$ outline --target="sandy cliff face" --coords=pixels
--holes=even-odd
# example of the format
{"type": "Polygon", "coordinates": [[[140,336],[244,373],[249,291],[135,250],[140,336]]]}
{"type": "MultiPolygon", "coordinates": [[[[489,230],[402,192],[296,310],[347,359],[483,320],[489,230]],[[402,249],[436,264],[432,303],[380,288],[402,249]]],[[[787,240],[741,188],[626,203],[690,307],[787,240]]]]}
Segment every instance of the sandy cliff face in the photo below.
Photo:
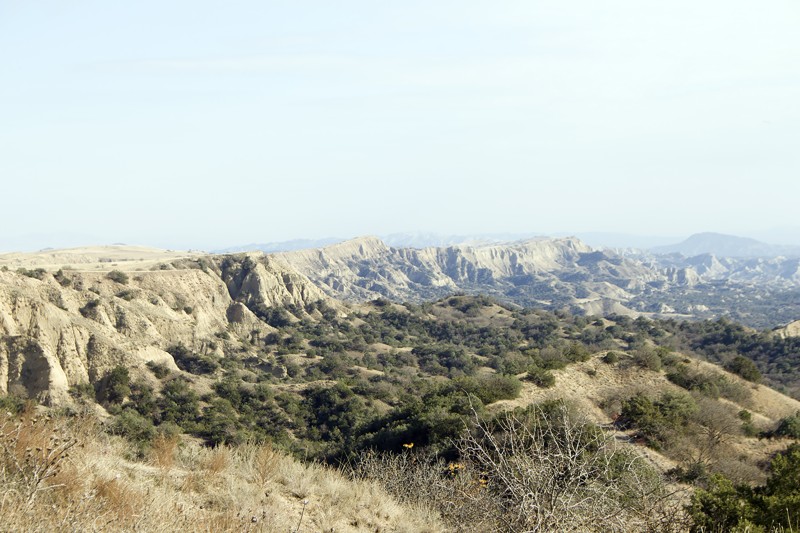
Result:
{"type": "Polygon", "coordinates": [[[800,337],[800,320],[791,323],[782,328],[777,329],[776,332],[779,336],[783,338],[792,337],[800,337]]]}
{"type": "Polygon", "coordinates": [[[265,333],[272,329],[251,312],[255,306],[265,307],[295,305],[301,307],[324,298],[324,294],[302,275],[261,255],[241,255],[179,261],[162,270],[130,273],[127,283],[113,282],[106,273],[67,271],[61,283],[49,272],[37,279],[13,272],[0,272],[0,392],[12,392],[52,404],[63,403],[72,384],[98,381],[117,364],[135,369],[152,360],[175,367],[173,359],[165,350],[172,345],[183,344],[198,352],[222,355],[215,335],[223,333],[247,337],[254,331],[265,333]]]}
{"type": "Polygon", "coordinates": [[[603,313],[644,314],[672,317],[712,318],[731,313],[749,325],[763,327],[797,318],[796,307],[792,307],[793,294],[800,286],[800,260],[785,257],[746,259],[718,258],[709,254],[687,258],[677,254],[659,256],[629,251],[594,250],[576,238],[540,238],[510,243],[421,248],[392,248],[373,236],[344,242],[320,249],[279,253],[271,256],[306,275],[330,297],[360,301],[383,297],[398,301],[419,302],[439,298],[457,292],[489,295],[525,306],[580,309],[591,314],[603,313]],[[781,300],[790,304],[776,303],[773,307],[761,305],[767,299],[781,300]]]}
{"type": "Polygon", "coordinates": [[[592,308],[613,308],[624,311],[623,301],[630,297],[627,291],[640,290],[650,281],[663,279],[662,275],[634,261],[608,253],[596,251],[575,238],[555,239],[540,238],[515,243],[472,246],[468,245],[418,249],[389,247],[376,238],[368,237],[345,242],[321,249],[275,254],[275,258],[305,274],[329,295],[338,298],[361,300],[386,297],[397,300],[417,301],[439,297],[458,291],[485,292],[529,303],[552,303],[553,296],[577,305],[587,304],[592,308]]]}

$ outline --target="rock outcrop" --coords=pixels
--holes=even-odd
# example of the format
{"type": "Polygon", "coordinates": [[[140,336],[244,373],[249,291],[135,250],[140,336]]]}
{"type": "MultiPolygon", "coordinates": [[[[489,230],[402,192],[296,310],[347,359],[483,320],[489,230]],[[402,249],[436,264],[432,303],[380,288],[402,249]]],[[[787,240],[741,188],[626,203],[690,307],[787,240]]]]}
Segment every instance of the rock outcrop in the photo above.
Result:
{"type": "Polygon", "coordinates": [[[165,349],[180,343],[198,352],[224,355],[219,346],[219,337],[250,338],[253,333],[265,334],[273,329],[253,313],[274,306],[292,306],[301,311],[309,303],[325,299],[325,295],[304,276],[261,254],[244,254],[175,261],[167,269],[129,273],[127,282],[119,283],[100,272],[66,272],[56,277],[50,272],[33,277],[9,271],[0,272],[0,393],[12,392],[22,396],[35,397],[44,403],[59,404],[67,398],[69,386],[81,383],[97,383],[113,366],[122,365],[136,370],[150,360],[175,368],[173,358],[165,349]]]}
{"type": "Polygon", "coordinates": [[[359,300],[365,300],[383,297],[398,300],[419,301],[438,297],[458,291],[490,293],[525,304],[582,304],[581,300],[592,302],[591,308],[616,308],[624,312],[624,301],[631,297],[627,291],[643,289],[648,282],[663,279],[661,275],[636,262],[609,252],[596,251],[575,238],[553,239],[543,238],[513,243],[476,246],[463,245],[440,248],[390,248],[377,238],[367,237],[344,242],[320,249],[281,253],[273,255],[307,276],[332,297],[359,300]],[[598,307],[598,300],[609,300],[598,307]]]}
{"type": "Polygon", "coordinates": [[[646,314],[673,317],[712,318],[723,315],[734,316],[748,325],[764,327],[795,319],[800,311],[795,294],[800,288],[800,260],[785,257],[740,259],[705,254],[688,258],[678,254],[656,256],[642,252],[595,250],[575,238],[540,238],[501,244],[464,245],[416,249],[390,247],[374,237],[364,237],[318,249],[279,253],[271,256],[304,274],[331,297],[359,301],[382,297],[400,301],[424,301],[459,292],[488,294],[521,305],[581,309],[588,313],[646,314]],[[772,306],[763,303],[776,301],[772,306]]]}
{"type": "Polygon", "coordinates": [[[775,330],[776,334],[783,338],[792,337],[800,337],[800,320],[797,320],[781,328],[775,330]]]}

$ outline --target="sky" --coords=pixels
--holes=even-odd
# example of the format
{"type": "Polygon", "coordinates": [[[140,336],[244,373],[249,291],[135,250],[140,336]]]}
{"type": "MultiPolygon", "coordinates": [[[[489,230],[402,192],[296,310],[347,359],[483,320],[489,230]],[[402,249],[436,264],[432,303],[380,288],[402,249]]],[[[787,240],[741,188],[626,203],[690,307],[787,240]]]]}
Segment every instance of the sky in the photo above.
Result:
{"type": "Polygon", "coordinates": [[[122,242],[164,247],[202,249],[281,240],[417,232],[449,234],[600,232],[684,237],[699,231],[717,231],[800,245],[800,6],[796,0],[675,0],[667,3],[646,0],[402,1],[168,1],[0,0],[0,251],[122,242]]]}

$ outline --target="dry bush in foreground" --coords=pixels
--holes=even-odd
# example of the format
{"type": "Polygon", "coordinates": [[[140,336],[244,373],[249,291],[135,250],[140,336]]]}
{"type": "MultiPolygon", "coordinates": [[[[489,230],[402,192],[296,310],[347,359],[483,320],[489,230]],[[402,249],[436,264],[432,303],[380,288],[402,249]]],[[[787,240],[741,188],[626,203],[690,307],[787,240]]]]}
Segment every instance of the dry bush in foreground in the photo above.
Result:
{"type": "Polygon", "coordinates": [[[77,442],[74,438],[64,435],[62,424],[58,423],[48,416],[38,415],[29,410],[17,418],[10,413],[0,413],[0,466],[2,473],[0,479],[3,489],[3,498],[12,493],[30,507],[40,493],[58,486],[47,483],[60,473],[71,449],[77,442]]]}
{"type": "Polygon", "coordinates": [[[658,472],[642,457],[617,445],[615,440],[596,427],[570,412],[564,405],[546,408],[536,408],[520,413],[506,413],[490,424],[476,420],[476,430],[464,436],[457,444],[461,459],[459,463],[447,463],[424,454],[407,452],[400,455],[366,453],[353,468],[356,478],[375,479],[400,501],[430,505],[457,531],[682,531],[688,528],[682,498],[667,488],[658,472]]]}
{"type": "Polygon", "coordinates": [[[500,511],[505,531],[583,531],[680,530],[686,527],[684,514],[679,502],[664,484],[659,473],[642,457],[631,450],[621,448],[614,439],[592,424],[573,413],[562,403],[545,408],[536,407],[520,414],[508,413],[501,415],[493,424],[477,423],[477,431],[468,434],[457,444],[461,455],[486,477],[490,493],[500,511]]]}
{"type": "Polygon", "coordinates": [[[467,532],[499,531],[503,523],[498,513],[502,511],[488,495],[485,479],[470,465],[463,462],[449,463],[428,453],[408,451],[400,454],[366,452],[351,466],[350,475],[357,479],[374,481],[403,503],[426,507],[439,514],[453,530],[467,532]]]}

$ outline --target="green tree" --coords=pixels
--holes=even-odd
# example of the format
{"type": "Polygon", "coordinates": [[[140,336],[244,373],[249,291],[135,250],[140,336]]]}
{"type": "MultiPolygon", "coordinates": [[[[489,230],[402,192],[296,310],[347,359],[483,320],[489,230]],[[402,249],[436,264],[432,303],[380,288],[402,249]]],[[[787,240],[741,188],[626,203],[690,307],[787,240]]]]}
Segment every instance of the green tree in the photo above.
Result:
{"type": "Polygon", "coordinates": [[[782,419],[774,432],[774,435],[792,438],[796,439],[800,439],[800,411],[795,413],[795,414],[782,419]]]}
{"type": "Polygon", "coordinates": [[[793,444],[783,452],[774,457],[770,466],[770,475],[765,485],[753,488],[743,485],[735,485],[729,480],[720,475],[712,476],[709,486],[706,490],[698,490],[693,496],[689,511],[694,523],[692,530],[698,532],[718,532],[754,530],[753,525],[772,531],[781,530],[791,531],[800,521],[800,444],[793,444]]]}
{"type": "Polygon", "coordinates": [[[158,401],[158,405],[160,412],[160,422],[173,422],[185,429],[193,428],[199,413],[199,398],[196,392],[190,388],[186,381],[182,379],[176,379],[167,383],[162,390],[161,396],[158,401]]]}
{"type": "Polygon", "coordinates": [[[125,398],[131,394],[129,370],[123,366],[116,366],[111,370],[101,382],[100,389],[98,396],[98,401],[107,404],[121,404],[125,398]]]}
{"type": "Polygon", "coordinates": [[[739,355],[727,363],[725,367],[728,371],[732,372],[749,381],[757,383],[761,381],[762,377],[760,372],[753,361],[743,356],[739,355]]]}

